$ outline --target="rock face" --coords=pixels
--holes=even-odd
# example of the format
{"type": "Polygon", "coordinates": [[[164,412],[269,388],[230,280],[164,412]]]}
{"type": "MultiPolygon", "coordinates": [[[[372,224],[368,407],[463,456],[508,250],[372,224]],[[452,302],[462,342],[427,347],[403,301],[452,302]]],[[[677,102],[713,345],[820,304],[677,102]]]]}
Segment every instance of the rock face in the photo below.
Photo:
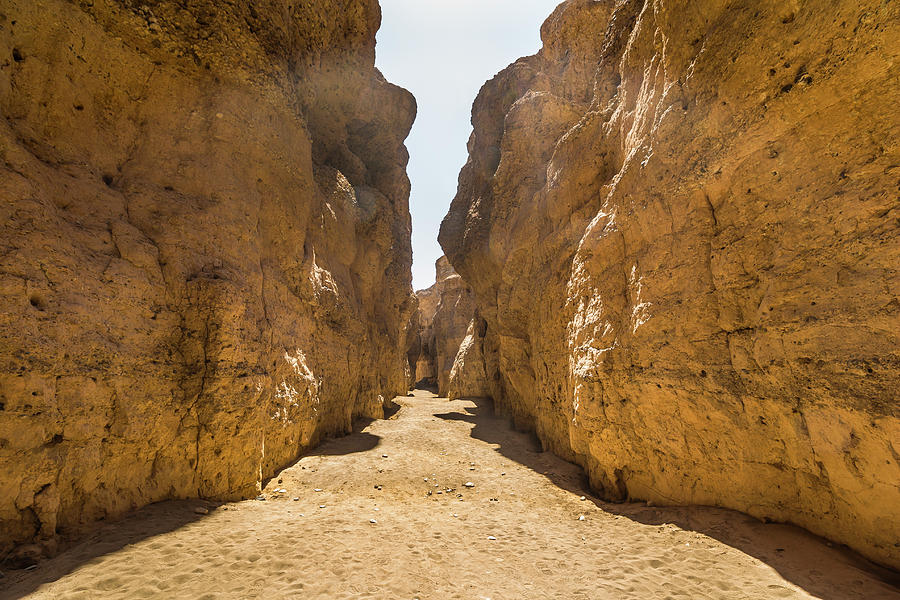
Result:
{"type": "Polygon", "coordinates": [[[492,392],[485,369],[484,344],[487,324],[476,311],[468,326],[453,363],[449,376],[447,395],[452,401],[461,398],[491,398],[492,392]]]}
{"type": "Polygon", "coordinates": [[[418,320],[420,331],[419,341],[420,353],[416,365],[416,382],[437,386],[439,395],[444,396],[448,395],[450,383],[450,375],[458,352],[475,312],[475,306],[472,292],[452,267],[446,257],[441,256],[436,262],[436,283],[428,289],[418,291],[417,296],[419,301],[418,320]]]}
{"type": "Polygon", "coordinates": [[[449,259],[473,290],[487,328],[483,343],[485,381],[501,410],[536,430],[546,447],[585,466],[595,487],[608,498],[727,506],[762,518],[793,522],[848,545],[883,563],[900,567],[900,424],[896,390],[900,387],[900,112],[900,5],[876,0],[841,0],[824,4],[767,0],[746,5],[720,0],[570,0],[559,7],[542,28],[542,52],[516,62],[485,85],[474,104],[470,156],[439,238],[449,259]]]}
{"type": "Polygon", "coordinates": [[[411,312],[407,155],[403,143],[416,112],[412,95],[384,81],[374,67],[374,40],[381,16],[376,0],[328,0],[312,3],[147,0],[5,0],[0,7],[0,228],[0,560],[13,545],[35,538],[51,549],[55,535],[77,530],[84,523],[162,499],[198,496],[227,499],[255,494],[261,482],[327,433],[347,431],[354,416],[381,417],[384,400],[406,391],[405,328],[411,312]]]}

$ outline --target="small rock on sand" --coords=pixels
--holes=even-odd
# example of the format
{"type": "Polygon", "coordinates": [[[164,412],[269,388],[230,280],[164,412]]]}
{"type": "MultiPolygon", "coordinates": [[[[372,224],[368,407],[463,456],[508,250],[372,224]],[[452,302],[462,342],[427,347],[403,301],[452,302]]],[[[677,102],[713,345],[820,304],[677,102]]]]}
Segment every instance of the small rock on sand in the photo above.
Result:
{"type": "Polygon", "coordinates": [[[196,507],[193,512],[199,515],[205,515],[209,513],[209,509],[202,507],[196,507]]]}
{"type": "Polygon", "coordinates": [[[472,482],[467,482],[463,485],[466,486],[464,487],[471,488],[475,487],[475,484],[472,482]]]}

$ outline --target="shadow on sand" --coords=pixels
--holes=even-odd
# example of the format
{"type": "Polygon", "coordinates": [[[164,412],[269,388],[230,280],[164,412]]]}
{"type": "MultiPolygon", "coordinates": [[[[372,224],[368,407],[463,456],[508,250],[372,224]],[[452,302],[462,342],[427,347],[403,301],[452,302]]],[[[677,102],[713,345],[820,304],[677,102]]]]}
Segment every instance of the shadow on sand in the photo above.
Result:
{"type": "Polygon", "coordinates": [[[9,572],[5,578],[0,579],[0,600],[11,600],[21,598],[36,591],[41,585],[55,581],[72,572],[82,565],[102,556],[117,552],[123,548],[149,538],[173,531],[204,518],[195,512],[196,508],[211,505],[200,500],[168,501],[147,506],[120,519],[103,524],[55,558],[42,562],[34,572],[20,571],[9,572]]]}
{"type": "Polygon", "coordinates": [[[650,507],[645,504],[605,502],[593,496],[587,477],[581,468],[543,450],[540,442],[533,433],[515,431],[510,419],[495,415],[492,400],[479,398],[466,398],[475,406],[465,407],[466,414],[455,412],[436,415],[443,419],[472,423],[471,437],[498,446],[497,452],[543,475],[556,485],[575,494],[584,495],[602,510],[647,525],[673,524],[682,529],[696,532],[717,540],[765,563],[777,571],[782,577],[822,600],[844,600],[843,594],[834,591],[863,573],[880,580],[896,591],[900,600],[900,573],[874,564],[843,546],[834,545],[796,526],[761,522],[742,513],[722,508],[695,506],[650,507]]]}
{"type": "MultiPolygon", "coordinates": [[[[149,538],[168,533],[202,519],[203,515],[195,513],[195,508],[216,506],[220,503],[197,499],[191,500],[161,502],[144,507],[117,520],[99,524],[94,531],[80,538],[62,553],[52,559],[41,561],[36,571],[9,570],[0,579],[0,600],[17,600],[34,592],[43,584],[54,582],[79,568],[83,564],[149,538]]],[[[345,455],[370,450],[378,446],[382,437],[363,431],[375,420],[362,418],[354,420],[352,433],[341,437],[328,438],[278,471],[282,471],[294,465],[304,457],[345,455]]],[[[392,400],[385,408],[385,418],[392,418],[402,407],[392,400]]],[[[263,488],[278,474],[262,481],[263,488]]]]}

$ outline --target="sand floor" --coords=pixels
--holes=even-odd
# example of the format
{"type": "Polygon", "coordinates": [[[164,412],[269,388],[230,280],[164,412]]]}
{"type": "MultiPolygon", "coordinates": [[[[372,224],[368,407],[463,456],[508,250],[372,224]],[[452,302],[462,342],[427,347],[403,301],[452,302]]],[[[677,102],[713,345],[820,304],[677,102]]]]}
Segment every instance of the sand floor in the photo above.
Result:
{"type": "Polygon", "coordinates": [[[29,572],[7,572],[0,582],[0,598],[83,599],[106,598],[223,598],[548,599],[736,599],[747,598],[900,599],[900,591],[882,579],[891,577],[850,553],[791,526],[761,523],[735,512],[706,508],[663,508],[602,503],[585,491],[582,471],[541,450],[532,437],[515,432],[482,401],[450,401],[418,390],[413,397],[397,398],[401,409],[388,420],[373,422],[354,435],[326,442],[268,483],[264,499],[220,505],[198,501],[161,503],[102,527],[69,550],[29,572]],[[197,507],[208,507],[208,515],[195,514],[197,507]]]}

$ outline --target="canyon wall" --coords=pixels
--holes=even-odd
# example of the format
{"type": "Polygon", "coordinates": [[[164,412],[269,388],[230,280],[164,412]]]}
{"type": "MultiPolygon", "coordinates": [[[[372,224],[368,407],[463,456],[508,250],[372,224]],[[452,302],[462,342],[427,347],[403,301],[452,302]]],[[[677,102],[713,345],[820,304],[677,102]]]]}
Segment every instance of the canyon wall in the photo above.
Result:
{"type": "Polygon", "coordinates": [[[900,566],[900,279],[900,111],[900,4],[875,0],[733,2],[723,0],[569,0],[543,24],[543,50],[510,66],[485,85],[474,103],[470,155],[439,239],[450,261],[473,290],[486,326],[481,341],[484,381],[500,410],[536,432],[547,448],[584,466],[594,487],[609,499],[726,506],[765,519],[793,522],[894,567],[900,566]]]}
{"type": "Polygon", "coordinates": [[[4,0],[0,14],[0,334],[0,561],[16,545],[33,539],[52,553],[57,535],[77,532],[84,524],[158,500],[185,497],[228,499],[255,495],[261,483],[326,434],[348,431],[355,416],[381,417],[384,403],[407,389],[405,328],[412,311],[406,138],[416,107],[411,94],[386,82],[374,66],[375,34],[381,20],[376,0],[224,2],[159,0],[4,0]]]}
{"type": "Polygon", "coordinates": [[[435,263],[436,281],[434,285],[416,293],[419,301],[418,318],[419,332],[419,353],[416,370],[416,382],[437,387],[440,396],[447,396],[449,391],[450,377],[454,362],[475,311],[474,298],[472,292],[450,264],[447,258],[442,256],[435,263]]]}

